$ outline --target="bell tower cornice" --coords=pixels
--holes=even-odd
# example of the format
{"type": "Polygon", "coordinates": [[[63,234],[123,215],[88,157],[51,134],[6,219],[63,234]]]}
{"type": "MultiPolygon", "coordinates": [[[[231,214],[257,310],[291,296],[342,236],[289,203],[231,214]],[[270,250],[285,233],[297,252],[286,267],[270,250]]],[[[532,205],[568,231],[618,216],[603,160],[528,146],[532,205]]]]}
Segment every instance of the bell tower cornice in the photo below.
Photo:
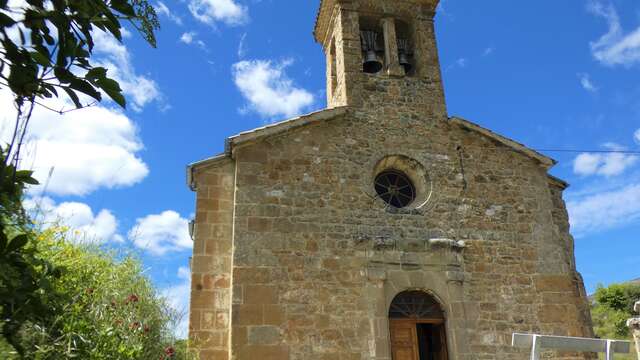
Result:
{"type": "Polygon", "coordinates": [[[429,118],[447,119],[446,107],[435,33],[434,19],[439,0],[322,0],[314,33],[315,38],[322,46],[325,53],[327,65],[327,107],[347,106],[374,111],[379,110],[381,106],[394,107],[399,111],[434,114],[429,118]]]}
{"type": "Polygon", "coordinates": [[[347,7],[361,5],[366,8],[379,8],[384,9],[389,3],[395,6],[405,4],[416,6],[412,9],[414,16],[417,11],[424,16],[433,17],[435,13],[440,0],[320,0],[320,6],[317,14],[316,21],[313,33],[316,41],[321,44],[325,44],[336,5],[344,5],[347,7]]]}

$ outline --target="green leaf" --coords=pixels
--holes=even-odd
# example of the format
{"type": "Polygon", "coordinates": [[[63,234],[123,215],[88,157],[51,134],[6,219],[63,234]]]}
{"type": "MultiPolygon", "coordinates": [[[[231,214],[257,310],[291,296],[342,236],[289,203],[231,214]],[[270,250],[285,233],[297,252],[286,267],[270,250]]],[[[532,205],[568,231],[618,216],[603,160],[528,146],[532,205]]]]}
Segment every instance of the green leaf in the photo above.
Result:
{"type": "Polygon", "coordinates": [[[63,87],[63,89],[71,99],[74,103],[75,107],[79,109],[83,107],[83,106],[80,101],[78,95],[71,89],[67,87],[63,87]]]}
{"type": "Polygon", "coordinates": [[[31,52],[30,51],[31,56],[35,62],[36,61],[39,64],[46,67],[50,65],[49,59],[39,52],[35,51],[31,52]]]}
{"type": "Polygon", "coordinates": [[[28,242],[28,238],[27,234],[20,234],[18,235],[12,239],[6,247],[6,253],[10,253],[19,249],[25,246],[28,242]]]}
{"type": "Polygon", "coordinates": [[[118,83],[114,80],[106,78],[98,79],[97,83],[98,87],[105,91],[110,98],[123,108],[126,108],[126,100],[122,93],[122,91],[118,83]]]}
{"type": "Polygon", "coordinates": [[[44,84],[42,85],[44,89],[48,90],[50,92],[57,97],[59,96],[57,91],[55,87],[53,85],[44,83],[46,84],[44,84]]]}
{"type": "Polygon", "coordinates": [[[107,69],[102,67],[95,67],[88,71],[86,75],[84,76],[89,80],[94,80],[103,79],[106,77],[107,73],[107,69]]]}
{"type": "Polygon", "coordinates": [[[6,236],[3,231],[0,231],[0,254],[3,254],[7,244],[8,240],[6,236]]]}
{"type": "MultiPolygon", "coordinates": [[[[14,20],[9,16],[4,13],[1,13],[0,11],[0,27],[9,27],[17,23],[16,22],[15,20],[14,20]]],[[[6,7],[6,3],[4,6],[0,6],[3,8],[6,7]]]]}
{"type": "Polygon", "coordinates": [[[70,83],[71,81],[75,76],[65,68],[63,67],[56,66],[54,69],[54,74],[55,76],[61,83],[66,84],[70,83]]]}
{"type": "Polygon", "coordinates": [[[85,80],[74,77],[70,82],[69,86],[73,89],[83,93],[94,98],[100,102],[102,98],[101,95],[90,83],[85,80]]]}
{"type": "Polygon", "coordinates": [[[133,6],[130,5],[128,1],[124,0],[112,0],[110,6],[114,9],[123,14],[127,16],[134,17],[136,16],[133,6]]]}
{"type": "Polygon", "coordinates": [[[32,185],[39,185],[39,183],[36,179],[32,177],[33,173],[33,171],[25,170],[21,170],[16,172],[16,179],[21,182],[32,185]]]}

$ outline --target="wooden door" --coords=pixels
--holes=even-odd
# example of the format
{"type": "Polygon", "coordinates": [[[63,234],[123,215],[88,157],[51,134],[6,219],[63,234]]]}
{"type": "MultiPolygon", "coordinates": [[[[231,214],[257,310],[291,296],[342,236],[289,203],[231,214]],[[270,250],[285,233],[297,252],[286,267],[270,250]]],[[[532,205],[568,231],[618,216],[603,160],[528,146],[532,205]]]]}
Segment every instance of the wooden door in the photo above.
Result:
{"type": "Polygon", "coordinates": [[[390,330],[392,354],[392,360],[419,360],[419,352],[417,332],[416,321],[398,320],[390,320],[390,330]]]}

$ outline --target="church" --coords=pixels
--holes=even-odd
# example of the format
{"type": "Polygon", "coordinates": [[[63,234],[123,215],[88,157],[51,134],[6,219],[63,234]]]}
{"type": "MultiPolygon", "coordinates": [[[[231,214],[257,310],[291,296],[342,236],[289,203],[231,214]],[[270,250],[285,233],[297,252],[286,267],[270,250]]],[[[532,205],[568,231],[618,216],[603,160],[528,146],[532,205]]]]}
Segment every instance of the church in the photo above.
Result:
{"type": "MultiPolygon", "coordinates": [[[[513,332],[592,337],[591,318],[582,278],[577,271],[567,212],[562,195],[568,184],[548,174],[555,160],[462,118],[447,115],[433,21],[439,0],[321,0],[313,35],[326,54],[327,109],[228,137],[224,153],[188,166],[188,184],[196,193],[189,335],[202,360],[435,360],[528,359],[528,353],[510,347],[513,332]]],[[[553,359],[587,359],[588,355],[550,353],[553,359]]]]}

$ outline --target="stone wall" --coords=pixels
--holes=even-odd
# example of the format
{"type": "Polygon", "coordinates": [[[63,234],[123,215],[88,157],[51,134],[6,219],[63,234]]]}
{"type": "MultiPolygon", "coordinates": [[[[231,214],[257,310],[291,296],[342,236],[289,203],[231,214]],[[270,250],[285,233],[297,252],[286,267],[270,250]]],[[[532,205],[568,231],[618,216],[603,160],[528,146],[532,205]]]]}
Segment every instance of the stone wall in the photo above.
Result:
{"type": "MultiPolygon", "coordinates": [[[[258,356],[276,359],[390,359],[386,315],[391,297],[404,290],[418,288],[435,294],[447,311],[451,359],[523,359],[527,356],[509,347],[511,334],[515,331],[578,336],[591,336],[583,284],[575,269],[564,204],[558,197],[561,189],[534,160],[472,132],[426,117],[404,118],[401,111],[384,115],[355,110],[346,118],[296,130],[236,149],[236,209],[234,223],[234,247],[232,351],[236,359],[252,359],[258,356]],[[424,167],[434,185],[428,205],[420,209],[390,210],[372,191],[375,165],[392,154],[414,159],[424,167]],[[466,240],[467,247],[462,250],[434,248],[427,241],[440,237],[466,240]],[[464,178],[459,163],[458,145],[463,150],[464,178]]],[[[585,358],[567,355],[561,359],[585,358]]]]}
{"type": "Polygon", "coordinates": [[[201,359],[228,359],[230,339],[231,287],[232,263],[232,225],[234,204],[235,172],[235,163],[230,160],[225,160],[213,167],[203,167],[196,175],[193,182],[197,184],[196,193],[196,210],[195,237],[191,269],[192,274],[191,281],[192,288],[190,301],[189,336],[196,348],[200,349],[201,359]]]}

